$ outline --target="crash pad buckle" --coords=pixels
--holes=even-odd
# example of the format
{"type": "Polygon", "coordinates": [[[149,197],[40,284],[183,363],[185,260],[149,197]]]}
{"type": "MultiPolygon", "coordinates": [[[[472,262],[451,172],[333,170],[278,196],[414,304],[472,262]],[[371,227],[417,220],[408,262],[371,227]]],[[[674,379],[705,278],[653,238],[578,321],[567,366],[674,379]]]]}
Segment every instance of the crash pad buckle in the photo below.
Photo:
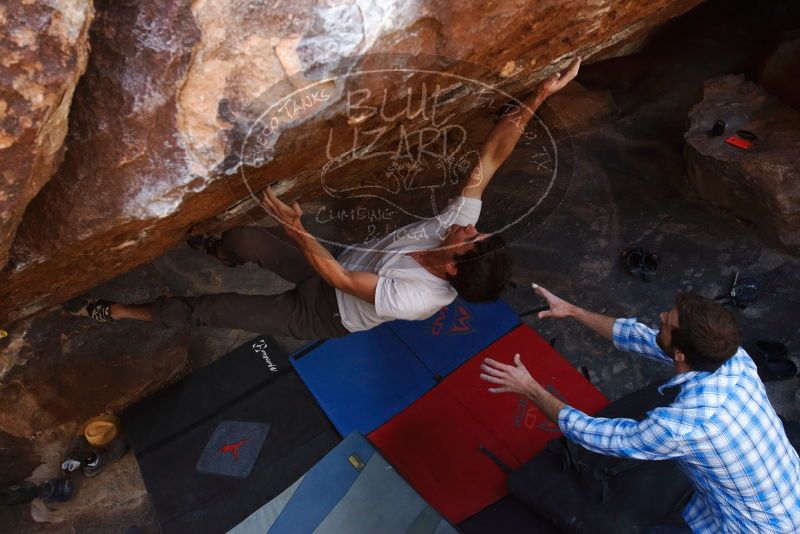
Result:
{"type": "Polygon", "coordinates": [[[362,470],[366,466],[357,454],[352,454],[348,457],[348,461],[354,469],[358,471],[362,470]]]}

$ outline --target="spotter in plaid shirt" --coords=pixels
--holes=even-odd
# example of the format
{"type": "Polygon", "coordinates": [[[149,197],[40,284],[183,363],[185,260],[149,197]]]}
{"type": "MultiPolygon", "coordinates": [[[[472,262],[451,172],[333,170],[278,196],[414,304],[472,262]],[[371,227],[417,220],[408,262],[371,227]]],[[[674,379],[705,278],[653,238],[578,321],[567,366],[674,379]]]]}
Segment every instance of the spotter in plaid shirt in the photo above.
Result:
{"type": "Polygon", "coordinates": [[[678,386],[682,389],[672,404],[651,410],[643,420],[593,418],[569,406],[544,389],[530,374],[517,355],[511,365],[486,358],[480,378],[494,385],[489,391],[493,393],[514,393],[526,396],[572,440],[596,452],[619,456],[653,460],[674,459],[691,479],[696,492],[682,514],[693,531],[707,533],[772,532],[789,533],[800,532],[800,461],[768,399],[753,362],[740,346],[741,336],[732,315],[717,303],[692,294],[678,294],[675,307],[661,314],[661,327],[659,333],[631,319],[617,319],[583,309],[534,284],[534,291],[548,302],[549,309],[539,313],[538,318],[572,318],[612,341],[620,349],[635,352],[676,367],[676,376],[662,387],[678,386]]]}
{"type": "MultiPolygon", "coordinates": [[[[769,402],[752,360],[744,350],[740,349],[715,372],[691,371],[680,373],[661,388],[681,385],[681,392],[671,405],[652,410],[642,422],[626,419],[607,419],[590,417],[567,405],[559,413],[559,426],[566,436],[589,449],[600,453],[651,460],[675,459],[693,482],[696,492],[682,514],[694,532],[778,532],[783,533],[800,532],[800,460],[787,439],[782,424],[769,402]]],[[[665,363],[673,363],[656,342],[656,332],[633,319],[619,319],[614,323],[613,340],[616,347],[624,351],[635,352],[665,363]]]]}

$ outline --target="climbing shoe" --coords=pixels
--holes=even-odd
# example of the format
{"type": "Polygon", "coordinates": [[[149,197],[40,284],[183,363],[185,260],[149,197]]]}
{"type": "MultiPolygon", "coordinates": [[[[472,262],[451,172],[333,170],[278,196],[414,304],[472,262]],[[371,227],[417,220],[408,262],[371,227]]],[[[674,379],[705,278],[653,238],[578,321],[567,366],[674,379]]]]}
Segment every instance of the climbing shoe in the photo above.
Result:
{"type": "Polygon", "coordinates": [[[70,314],[76,316],[88,317],[98,322],[108,322],[113,320],[111,313],[111,306],[113,302],[103,300],[91,299],[84,297],[78,297],[63,304],[61,309],[70,314]]]}

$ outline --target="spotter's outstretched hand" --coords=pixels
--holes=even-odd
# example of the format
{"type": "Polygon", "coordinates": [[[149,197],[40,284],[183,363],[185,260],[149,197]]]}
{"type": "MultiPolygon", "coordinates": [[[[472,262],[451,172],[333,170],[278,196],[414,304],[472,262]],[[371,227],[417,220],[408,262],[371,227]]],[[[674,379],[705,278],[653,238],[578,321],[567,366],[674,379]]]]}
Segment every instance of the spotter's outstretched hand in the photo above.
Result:
{"type": "Polygon", "coordinates": [[[564,318],[572,316],[575,309],[574,305],[556,296],[546,289],[534,283],[532,287],[535,293],[542,298],[545,299],[550,309],[538,313],[538,318],[564,318]]]}
{"type": "Polygon", "coordinates": [[[520,355],[516,353],[513,365],[507,365],[489,358],[486,358],[481,366],[482,373],[479,377],[484,380],[499,387],[488,388],[491,393],[514,393],[523,395],[527,395],[534,389],[537,384],[521,361],[520,355]]]}

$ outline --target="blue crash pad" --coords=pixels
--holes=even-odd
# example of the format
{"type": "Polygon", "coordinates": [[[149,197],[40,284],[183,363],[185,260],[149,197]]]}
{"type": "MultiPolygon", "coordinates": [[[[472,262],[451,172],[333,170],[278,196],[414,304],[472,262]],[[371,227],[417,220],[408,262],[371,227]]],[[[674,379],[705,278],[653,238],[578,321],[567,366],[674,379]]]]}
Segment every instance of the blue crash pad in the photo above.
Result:
{"type": "Polygon", "coordinates": [[[229,534],[293,534],[299,532],[314,532],[320,534],[370,534],[379,532],[455,534],[455,529],[420,497],[394,470],[363,436],[353,432],[292,486],[266,504],[229,532],[229,534]]]}
{"type": "Polygon", "coordinates": [[[520,320],[516,313],[502,300],[487,304],[473,304],[458,298],[425,321],[394,321],[386,324],[416,355],[431,371],[437,377],[444,377],[518,325],[520,320]]]}
{"type": "Polygon", "coordinates": [[[300,351],[291,357],[291,361],[297,371],[340,434],[345,436],[354,431],[365,434],[372,431],[408,406],[435,385],[436,381],[429,370],[399,338],[384,324],[373,329],[322,342],[300,351]]]}

